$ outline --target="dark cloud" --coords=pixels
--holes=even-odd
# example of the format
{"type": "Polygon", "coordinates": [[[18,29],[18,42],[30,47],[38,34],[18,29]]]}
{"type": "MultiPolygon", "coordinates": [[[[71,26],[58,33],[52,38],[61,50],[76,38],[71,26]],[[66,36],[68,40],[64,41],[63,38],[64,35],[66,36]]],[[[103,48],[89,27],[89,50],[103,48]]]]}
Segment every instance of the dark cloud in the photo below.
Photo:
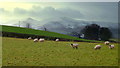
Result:
{"type": "Polygon", "coordinates": [[[14,14],[21,15],[25,15],[26,14],[31,17],[45,18],[56,18],[57,16],[57,18],[61,17],[65,17],[78,18],[83,18],[84,17],[83,14],[82,15],[80,11],[68,8],[60,9],[56,9],[52,7],[48,7],[42,8],[38,6],[33,6],[31,10],[28,10],[30,11],[20,8],[15,8],[14,10],[14,14]]]}
{"type": "Polygon", "coordinates": [[[118,16],[117,17],[118,13],[118,2],[79,2],[75,3],[69,3],[67,4],[73,8],[80,9],[81,13],[84,14],[85,18],[86,19],[91,20],[95,20],[104,21],[113,22],[117,23],[118,19],[117,20],[118,16]]]}
{"type": "Polygon", "coordinates": [[[79,12],[81,11],[70,9],[56,9],[52,7],[47,7],[42,9],[38,7],[39,8],[35,7],[37,8],[34,8],[34,10],[31,10],[30,13],[31,16],[35,16],[45,18],[51,18],[62,17],[66,17],[77,18],[81,18],[84,16],[79,12]]]}
{"type": "MultiPolygon", "coordinates": [[[[23,15],[21,14],[27,15],[31,17],[35,17],[36,19],[36,17],[41,19],[42,17],[42,19],[47,18],[66,17],[76,18],[80,19],[95,20],[103,21],[114,22],[116,23],[118,21],[117,17],[118,19],[118,3],[114,2],[99,2],[101,3],[97,2],[93,2],[89,3],[89,2],[84,3],[78,2],[78,3],[76,2],[74,3],[58,3],[59,5],[63,5],[65,6],[61,8],[57,8],[57,9],[53,7],[50,7],[50,6],[42,8],[38,5],[37,6],[35,5],[34,4],[30,10],[26,10],[21,8],[16,8],[14,9],[14,13],[16,14],[23,15]]],[[[2,8],[1,10],[3,11],[2,8]]]]}

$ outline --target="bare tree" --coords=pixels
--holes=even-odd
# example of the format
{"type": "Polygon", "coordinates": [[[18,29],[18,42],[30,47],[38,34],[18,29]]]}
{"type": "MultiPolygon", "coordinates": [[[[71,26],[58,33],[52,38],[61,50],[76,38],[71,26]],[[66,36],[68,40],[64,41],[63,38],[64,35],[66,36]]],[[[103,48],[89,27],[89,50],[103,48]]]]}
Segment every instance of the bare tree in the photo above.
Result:
{"type": "Polygon", "coordinates": [[[30,26],[31,28],[30,23],[26,23],[26,28],[30,28],[30,26]]]}
{"type": "Polygon", "coordinates": [[[47,31],[47,28],[44,26],[43,25],[44,31],[47,31]]]}
{"type": "Polygon", "coordinates": [[[19,20],[19,25],[18,25],[20,28],[20,22],[19,20]]]}

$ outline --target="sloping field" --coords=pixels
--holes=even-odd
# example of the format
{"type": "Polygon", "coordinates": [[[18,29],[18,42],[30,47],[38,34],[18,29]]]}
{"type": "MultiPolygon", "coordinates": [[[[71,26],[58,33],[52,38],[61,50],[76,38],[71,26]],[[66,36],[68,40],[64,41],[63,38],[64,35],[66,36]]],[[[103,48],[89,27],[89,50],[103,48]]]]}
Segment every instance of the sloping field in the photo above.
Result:
{"type": "Polygon", "coordinates": [[[53,32],[45,31],[32,29],[26,28],[16,27],[10,26],[6,26],[2,25],[2,31],[6,32],[10,32],[23,34],[27,34],[36,35],[49,37],[53,37],[66,39],[75,40],[85,41],[94,42],[99,42],[101,41],[89,40],[85,39],[81,39],[79,38],[66,35],[53,32]]]}
{"type": "Polygon", "coordinates": [[[52,41],[38,42],[34,43],[33,40],[22,39],[12,38],[3,37],[3,45],[2,43],[3,55],[2,54],[3,59],[2,61],[3,66],[117,66],[118,64],[118,44],[116,43],[110,43],[115,45],[115,48],[113,49],[109,49],[108,46],[103,44],[104,43],[98,43],[102,45],[102,46],[101,50],[94,50],[93,48],[97,43],[78,42],[67,42],[60,41],[58,42],[52,41]],[[79,44],[79,48],[77,50],[70,47],[70,44],[73,43],[77,43],[79,44]]]}

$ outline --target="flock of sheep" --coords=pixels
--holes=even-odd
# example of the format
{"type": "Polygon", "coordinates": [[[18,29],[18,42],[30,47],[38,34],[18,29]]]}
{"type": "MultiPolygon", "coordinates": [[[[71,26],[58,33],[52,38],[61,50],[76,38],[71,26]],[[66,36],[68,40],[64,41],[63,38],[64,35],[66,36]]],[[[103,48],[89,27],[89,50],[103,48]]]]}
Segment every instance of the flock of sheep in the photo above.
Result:
{"type": "MultiPolygon", "coordinates": [[[[105,41],[104,44],[107,45],[108,45],[109,49],[113,49],[115,46],[112,44],[111,46],[109,41],[105,41]]],[[[95,50],[100,49],[101,49],[101,45],[96,45],[94,48],[95,50]]],[[[71,44],[72,47],[78,49],[78,44],[71,44]]]]}
{"type": "MultiPolygon", "coordinates": [[[[115,46],[112,44],[111,46],[109,41],[105,41],[104,44],[107,45],[108,45],[109,49],[113,49],[115,46]]],[[[39,38],[41,39],[36,38],[32,41],[36,42],[40,41],[38,42],[44,42],[46,40],[43,38],[39,38]]],[[[72,44],[70,44],[72,48],[74,48],[78,49],[78,45],[80,44],[74,43],[72,44]]],[[[96,45],[94,48],[95,50],[100,49],[101,49],[101,45],[96,45]]],[[[31,40],[33,38],[29,37],[28,40],[31,40]]],[[[55,39],[56,42],[60,40],[59,39],[55,39]]]]}
{"type": "MultiPolygon", "coordinates": [[[[40,41],[38,42],[44,42],[46,40],[43,38],[39,38],[41,39],[36,38],[32,41],[36,42],[40,41]]],[[[28,40],[31,40],[33,38],[29,37],[28,40]]],[[[59,39],[57,39],[54,41],[59,41],[59,39]]]]}
{"type": "MultiPolygon", "coordinates": [[[[109,49],[113,49],[115,46],[112,44],[111,46],[110,43],[111,42],[107,41],[103,43],[106,45],[108,45],[109,49]]],[[[96,45],[94,48],[95,50],[100,49],[101,49],[101,45],[96,45]]]]}

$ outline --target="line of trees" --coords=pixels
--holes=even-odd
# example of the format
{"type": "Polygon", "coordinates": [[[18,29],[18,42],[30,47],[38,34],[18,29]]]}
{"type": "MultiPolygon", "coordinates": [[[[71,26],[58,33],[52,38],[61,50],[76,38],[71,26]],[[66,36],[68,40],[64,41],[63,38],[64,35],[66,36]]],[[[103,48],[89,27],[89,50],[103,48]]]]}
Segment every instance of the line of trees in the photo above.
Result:
{"type": "Polygon", "coordinates": [[[108,40],[112,37],[112,33],[109,28],[105,27],[100,27],[99,25],[95,24],[89,24],[91,25],[86,25],[81,31],[77,32],[73,32],[71,33],[73,37],[74,36],[81,38],[93,40],[108,40]]]}
{"type": "Polygon", "coordinates": [[[90,24],[92,25],[87,25],[82,31],[83,35],[84,33],[84,37],[85,39],[96,40],[108,40],[112,37],[112,33],[109,28],[105,27],[100,27],[99,25],[95,24],[90,24]]]}

